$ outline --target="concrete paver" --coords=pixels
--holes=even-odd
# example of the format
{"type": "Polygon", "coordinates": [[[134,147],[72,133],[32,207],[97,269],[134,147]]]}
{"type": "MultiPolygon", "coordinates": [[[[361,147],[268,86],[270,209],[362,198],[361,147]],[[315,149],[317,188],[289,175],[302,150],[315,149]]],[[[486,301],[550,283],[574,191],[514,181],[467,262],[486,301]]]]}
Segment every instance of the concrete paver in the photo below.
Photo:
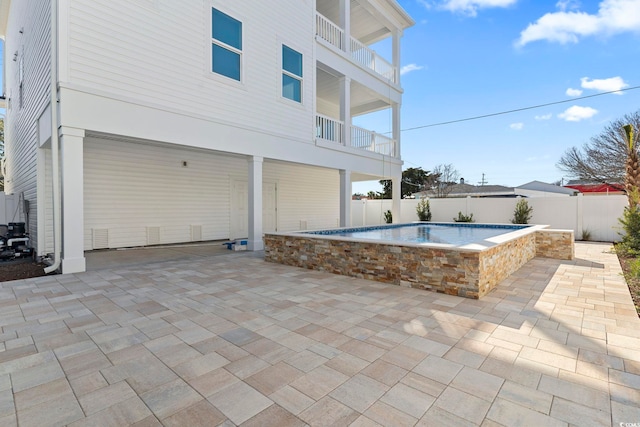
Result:
{"type": "Polygon", "coordinates": [[[0,283],[0,425],[40,426],[163,425],[385,426],[612,425],[640,422],[640,325],[616,256],[607,244],[577,243],[574,262],[535,258],[479,301],[268,263],[257,254],[226,252],[216,244],[205,248],[186,247],[158,253],[160,262],[147,262],[152,252],[120,251],[101,261],[96,253],[88,256],[91,272],[0,283]]]}

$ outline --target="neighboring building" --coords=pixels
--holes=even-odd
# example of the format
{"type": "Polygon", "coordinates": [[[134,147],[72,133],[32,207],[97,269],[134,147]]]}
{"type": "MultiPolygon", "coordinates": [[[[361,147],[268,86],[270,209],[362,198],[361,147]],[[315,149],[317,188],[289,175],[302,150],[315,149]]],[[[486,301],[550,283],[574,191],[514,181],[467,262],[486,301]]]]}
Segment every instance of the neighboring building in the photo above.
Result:
{"type": "MultiPolygon", "coordinates": [[[[488,185],[478,186],[462,183],[452,185],[449,192],[446,197],[454,198],[455,197],[516,197],[513,187],[509,187],[498,185],[488,185]]],[[[434,198],[438,196],[438,194],[434,189],[412,194],[417,198],[421,198],[425,197],[434,198]]]]}
{"type": "Polygon", "coordinates": [[[395,0],[291,0],[242,2],[218,0],[0,0],[0,35],[4,40],[5,89],[7,101],[6,146],[6,192],[20,195],[28,204],[20,204],[21,219],[26,219],[34,247],[40,257],[55,251],[65,273],[85,270],[84,250],[248,237],[250,249],[262,249],[262,231],[281,231],[349,225],[352,181],[388,179],[394,180],[394,218],[400,218],[400,111],[402,92],[399,80],[400,39],[404,30],[415,23],[395,0]],[[389,108],[393,124],[391,136],[383,136],[351,125],[353,117],[389,108]],[[367,47],[383,39],[391,39],[392,57],[387,61],[367,47]],[[56,195],[58,171],[61,205],[56,195]],[[59,146],[59,170],[54,165],[59,146]],[[58,108],[50,108],[54,97],[58,108]]]}
{"type": "Polygon", "coordinates": [[[551,197],[558,196],[563,197],[576,195],[577,191],[572,189],[563,187],[558,185],[550,184],[538,181],[531,181],[531,182],[521,185],[515,188],[516,194],[526,197],[551,197]]]}
{"type": "Polygon", "coordinates": [[[626,192],[623,184],[599,182],[581,181],[570,181],[565,187],[585,194],[586,195],[624,195],[626,192]]]}
{"type": "MultiPolygon", "coordinates": [[[[452,186],[450,192],[447,197],[498,197],[502,198],[507,197],[545,197],[562,196],[564,197],[574,195],[577,191],[563,187],[538,181],[532,181],[517,187],[509,187],[498,185],[484,185],[478,186],[466,184],[461,179],[461,182],[452,186]]],[[[429,197],[433,198],[437,196],[436,192],[431,190],[418,193],[414,193],[415,198],[429,197]]]]}

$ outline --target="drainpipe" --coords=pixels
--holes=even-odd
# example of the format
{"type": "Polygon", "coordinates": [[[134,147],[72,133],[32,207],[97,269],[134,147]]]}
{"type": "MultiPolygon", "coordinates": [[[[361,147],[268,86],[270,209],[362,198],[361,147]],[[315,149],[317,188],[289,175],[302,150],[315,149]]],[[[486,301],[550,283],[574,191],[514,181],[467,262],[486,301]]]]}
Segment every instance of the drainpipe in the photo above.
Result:
{"type": "Polygon", "coordinates": [[[52,128],[51,139],[52,174],[53,186],[53,218],[54,240],[54,261],[52,265],[44,269],[46,274],[56,271],[60,267],[61,261],[61,205],[59,171],[59,143],[58,126],[57,71],[57,50],[58,40],[57,31],[58,25],[57,18],[58,0],[51,0],[51,84],[50,88],[51,104],[51,124],[52,128]]]}

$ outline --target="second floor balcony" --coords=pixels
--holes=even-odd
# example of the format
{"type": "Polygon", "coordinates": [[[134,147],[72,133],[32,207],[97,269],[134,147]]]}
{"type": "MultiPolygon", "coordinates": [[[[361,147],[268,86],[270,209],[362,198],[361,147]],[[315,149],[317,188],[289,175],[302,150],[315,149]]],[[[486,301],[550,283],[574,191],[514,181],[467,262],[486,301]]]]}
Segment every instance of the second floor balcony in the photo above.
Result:
{"type": "Polygon", "coordinates": [[[350,135],[350,140],[349,144],[351,147],[389,156],[399,158],[400,154],[397,150],[397,145],[395,140],[391,137],[352,125],[347,125],[343,122],[327,116],[316,114],[316,138],[325,142],[334,143],[341,145],[347,145],[344,136],[345,125],[350,135]]]}

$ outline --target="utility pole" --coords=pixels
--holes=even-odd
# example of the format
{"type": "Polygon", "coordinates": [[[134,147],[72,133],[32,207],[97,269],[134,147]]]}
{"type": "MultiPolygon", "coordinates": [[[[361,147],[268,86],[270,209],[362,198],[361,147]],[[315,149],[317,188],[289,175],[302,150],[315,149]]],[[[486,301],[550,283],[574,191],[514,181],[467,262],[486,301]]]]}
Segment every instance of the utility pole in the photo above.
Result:
{"type": "Polygon", "coordinates": [[[477,183],[480,184],[482,186],[483,186],[489,182],[485,180],[485,173],[482,173],[482,180],[479,182],[477,183]]]}

